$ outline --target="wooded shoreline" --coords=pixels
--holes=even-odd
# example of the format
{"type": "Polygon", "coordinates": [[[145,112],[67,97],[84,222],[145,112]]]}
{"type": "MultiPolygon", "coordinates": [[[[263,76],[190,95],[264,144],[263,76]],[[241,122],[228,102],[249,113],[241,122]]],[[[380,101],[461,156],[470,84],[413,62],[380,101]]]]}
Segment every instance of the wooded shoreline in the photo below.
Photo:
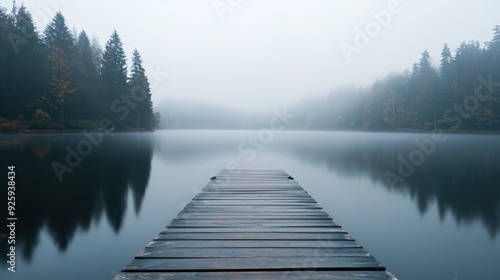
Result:
{"type": "MultiPolygon", "coordinates": [[[[43,129],[31,128],[26,122],[20,125],[18,120],[10,121],[0,120],[0,134],[43,134],[52,133],[63,134],[80,133],[90,131],[100,131],[89,127],[76,127],[72,128],[64,127],[53,129],[47,128],[43,129]]],[[[291,129],[287,131],[304,131],[327,132],[355,132],[378,133],[404,133],[427,134],[437,133],[450,134],[488,135],[499,135],[500,131],[470,130],[411,130],[407,129],[395,130],[324,130],[303,130],[291,129]]],[[[105,130],[101,132],[153,132],[157,130],[151,130],[135,128],[114,128],[111,130],[105,130]]],[[[248,129],[243,128],[234,130],[256,130],[254,129],[248,129]]],[[[231,129],[214,129],[217,130],[233,130],[231,129]]],[[[178,129],[166,129],[166,131],[171,130],[180,130],[178,129]]]]}
{"type": "Polygon", "coordinates": [[[117,132],[150,132],[155,130],[142,129],[140,128],[114,127],[110,130],[100,130],[95,127],[91,126],[63,125],[54,125],[53,129],[52,127],[42,128],[37,128],[31,127],[27,121],[13,120],[0,119],[0,134],[35,134],[58,133],[79,133],[87,131],[117,132]]]}

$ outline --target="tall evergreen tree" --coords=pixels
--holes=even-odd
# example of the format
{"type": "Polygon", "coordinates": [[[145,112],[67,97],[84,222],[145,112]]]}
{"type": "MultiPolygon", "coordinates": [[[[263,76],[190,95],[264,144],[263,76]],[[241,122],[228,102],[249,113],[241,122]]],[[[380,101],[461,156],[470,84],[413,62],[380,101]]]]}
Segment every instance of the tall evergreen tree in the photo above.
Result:
{"type": "Polygon", "coordinates": [[[408,101],[407,101],[409,105],[413,106],[413,105],[417,99],[418,95],[418,87],[420,82],[419,79],[420,72],[419,68],[418,63],[414,63],[410,72],[408,83],[409,91],[408,101]]]}
{"type": "Polygon", "coordinates": [[[475,96],[480,102],[479,107],[471,113],[472,116],[469,125],[472,127],[476,127],[479,129],[487,129],[491,130],[500,128],[500,99],[498,95],[500,88],[496,87],[492,88],[494,85],[488,83],[497,83],[500,79],[500,26],[496,25],[493,29],[494,32],[492,41],[486,43],[486,48],[481,49],[481,53],[478,68],[480,77],[478,79],[479,84],[475,87],[480,89],[475,92],[475,96]]]}
{"type": "Polygon", "coordinates": [[[408,117],[413,125],[413,128],[420,129],[431,129],[432,124],[436,125],[437,119],[435,104],[434,103],[439,82],[439,77],[437,71],[433,68],[431,59],[428,51],[424,51],[419,62],[414,64],[412,70],[410,78],[408,82],[409,93],[408,108],[408,117]]]}
{"type": "Polygon", "coordinates": [[[436,128],[437,124],[438,114],[441,113],[436,105],[436,100],[438,89],[439,81],[439,77],[437,72],[432,65],[432,62],[428,51],[424,51],[421,58],[419,63],[420,77],[420,99],[423,107],[420,108],[420,118],[423,122],[423,127],[421,128],[427,129],[436,128]]]}
{"type": "Polygon", "coordinates": [[[481,53],[479,42],[475,41],[471,41],[467,43],[463,43],[457,48],[455,56],[453,60],[456,73],[457,85],[456,90],[457,94],[457,98],[456,102],[461,103],[465,97],[473,94],[478,81],[478,77],[481,73],[479,65],[481,53]]]}
{"type": "Polygon", "coordinates": [[[20,38],[16,41],[12,41],[12,46],[16,54],[14,57],[14,65],[10,68],[13,78],[12,83],[16,85],[16,95],[20,103],[18,112],[20,115],[29,116],[35,111],[35,101],[40,99],[45,89],[44,57],[43,46],[39,35],[34,25],[33,20],[31,15],[24,5],[23,5],[16,10],[15,17],[15,32],[20,38]]]}
{"type": "Polygon", "coordinates": [[[500,80],[500,26],[496,25],[493,29],[494,33],[491,41],[486,43],[485,56],[486,60],[484,64],[486,64],[486,71],[482,74],[491,75],[495,78],[495,82],[500,80]]]}
{"type": "Polygon", "coordinates": [[[436,95],[434,102],[434,107],[435,107],[438,120],[439,127],[446,128],[443,119],[443,115],[446,110],[450,109],[453,103],[454,99],[454,91],[456,84],[456,75],[454,65],[453,57],[449,48],[447,44],[444,44],[441,54],[439,78],[439,90],[436,95]]]}
{"type": "Polygon", "coordinates": [[[100,99],[100,83],[96,65],[94,64],[93,55],[89,39],[85,31],[81,31],[78,37],[75,50],[74,68],[75,72],[73,75],[78,93],[73,100],[70,109],[75,117],[81,120],[91,120],[102,116],[104,109],[103,103],[100,99]]]}
{"type": "Polygon", "coordinates": [[[419,67],[420,73],[423,77],[424,76],[429,74],[429,72],[433,71],[430,55],[428,51],[426,50],[420,55],[422,55],[418,65],[419,67]]]}
{"type": "Polygon", "coordinates": [[[89,39],[85,31],[81,31],[78,37],[76,47],[78,58],[82,63],[85,69],[84,76],[84,80],[96,80],[98,76],[97,69],[93,61],[93,57],[89,39]]]}
{"type": "Polygon", "coordinates": [[[0,107],[0,116],[12,118],[16,118],[21,115],[27,116],[33,113],[33,102],[41,93],[44,89],[42,61],[41,44],[38,34],[34,26],[31,15],[23,5],[19,8],[14,4],[11,14],[7,14],[4,9],[0,7],[0,96],[2,100],[0,107]]]}
{"type": "Polygon", "coordinates": [[[16,85],[12,83],[12,73],[11,69],[15,64],[15,51],[11,44],[12,36],[15,32],[15,21],[14,17],[6,12],[6,9],[0,6],[0,97],[2,101],[0,104],[0,116],[12,118],[17,116],[18,102],[19,101],[16,95],[16,85]]]}
{"type": "Polygon", "coordinates": [[[454,87],[456,83],[456,73],[455,73],[453,57],[449,48],[447,44],[445,44],[441,53],[440,73],[439,75],[440,77],[441,89],[446,92],[443,94],[451,94],[450,92],[454,87]]]}
{"type": "Polygon", "coordinates": [[[49,50],[55,47],[57,47],[64,51],[67,56],[71,55],[71,51],[73,50],[74,46],[74,40],[72,35],[66,23],[65,17],[59,12],[57,12],[54,17],[52,21],[48,24],[44,32],[44,42],[49,50]]]}
{"type": "Polygon", "coordinates": [[[135,49],[133,53],[132,59],[131,76],[129,80],[129,84],[132,91],[132,95],[137,98],[138,102],[138,106],[133,112],[133,117],[134,116],[132,125],[139,128],[151,130],[154,129],[154,116],[152,104],[151,95],[150,85],[144,69],[142,65],[142,60],[139,52],[135,49]]]}
{"type": "Polygon", "coordinates": [[[150,87],[142,65],[142,60],[138,51],[134,51],[133,64],[130,80],[127,76],[126,59],[121,40],[115,30],[107,42],[104,54],[95,36],[91,42],[84,30],[77,35],[75,29],[71,32],[62,13],[57,13],[45,29],[42,36],[37,32],[31,15],[24,5],[18,7],[15,3],[10,14],[0,5],[0,99],[0,117],[11,119],[27,119],[31,116],[43,117],[44,125],[49,121],[70,125],[76,124],[78,119],[83,124],[105,117],[113,117],[116,126],[137,127],[151,130],[159,119],[153,116],[150,87]],[[130,114],[123,114],[127,109],[125,103],[129,108],[130,114]],[[113,106],[118,101],[122,107],[113,106]],[[141,100],[134,105],[134,100],[141,100]]]}
{"type": "Polygon", "coordinates": [[[453,60],[451,52],[447,44],[445,42],[443,49],[441,53],[440,74],[441,81],[449,81],[452,77],[452,66],[453,60]]]}
{"type": "Polygon", "coordinates": [[[114,107],[113,105],[116,100],[120,100],[123,95],[130,95],[130,88],[128,83],[127,72],[126,58],[122,43],[118,33],[114,31],[107,43],[104,51],[101,72],[101,80],[103,88],[103,99],[107,106],[111,106],[111,111],[108,115],[112,116],[117,124],[123,123],[123,119],[129,116],[126,114],[122,114],[121,116],[117,116],[118,108],[114,107]]]}
{"type": "Polygon", "coordinates": [[[492,53],[493,62],[496,63],[500,63],[500,26],[496,25],[493,29],[494,33],[492,41],[488,42],[487,43],[488,50],[492,53]]]}

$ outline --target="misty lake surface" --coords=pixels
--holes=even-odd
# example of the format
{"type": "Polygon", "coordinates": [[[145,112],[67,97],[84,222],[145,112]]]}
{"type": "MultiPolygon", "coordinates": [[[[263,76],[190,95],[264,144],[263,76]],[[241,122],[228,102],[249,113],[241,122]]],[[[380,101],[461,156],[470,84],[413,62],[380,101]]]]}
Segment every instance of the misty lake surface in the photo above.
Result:
{"type": "MultiPolygon", "coordinates": [[[[255,131],[159,131],[152,133],[119,133],[105,134],[101,143],[89,149],[80,145],[85,138],[84,134],[0,135],[0,160],[4,184],[7,179],[7,166],[16,165],[16,214],[18,218],[16,229],[16,273],[7,272],[5,226],[2,231],[0,279],[112,279],[208,182],[210,177],[229,165],[239,164],[241,168],[284,169],[337,221],[359,242],[399,279],[500,279],[500,135],[448,135],[436,144],[430,134],[406,134],[339,132],[282,132],[271,134],[255,131]],[[51,165],[55,162],[66,165],[68,148],[88,152],[59,181],[51,165]],[[415,142],[427,143],[422,150],[415,142]],[[402,161],[412,166],[400,167],[402,161]],[[257,139],[252,145],[248,140],[257,139]]],[[[6,190],[4,186],[0,197],[6,209],[6,190]]],[[[2,222],[6,220],[6,211],[2,210],[2,222]]]]}

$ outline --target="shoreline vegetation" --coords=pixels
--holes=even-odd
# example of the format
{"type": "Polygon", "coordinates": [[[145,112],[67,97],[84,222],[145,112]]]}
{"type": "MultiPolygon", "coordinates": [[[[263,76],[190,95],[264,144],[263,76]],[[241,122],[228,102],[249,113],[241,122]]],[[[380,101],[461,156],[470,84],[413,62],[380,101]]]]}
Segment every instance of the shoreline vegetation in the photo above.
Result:
{"type": "Polygon", "coordinates": [[[0,135],[5,134],[31,134],[66,133],[80,133],[89,131],[102,132],[151,132],[155,130],[136,128],[125,128],[127,127],[114,128],[107,130],[100,129],[98,125],[96,125],[97,122],[85,126],[81,125],[48,125],[44,128],[36,128],[32,127],[28,121],[24,120],[9,120],[0,118],[0,135]]]}
{"type": "Polygon", "coordinates": [[[105,131],[112,127],[117,131],[152,131],[158,127],[160,119],[159,113],[154,113],[150,85],[139,50],[134,49],[129,69],[122,41],[116,30],[111,35],[103,49],[95,36],[90,38],[84,30],[70,29],[65,18],[61,12],[56,13],[51,22],[39,33],[30,12],[23,4],[18,7],[15,1],[10,12],[0,5],[0,99],[0,133],[72,132],[86,129],[105,131]]]}
{"type": "Polygon", "coordinates": [[[420,132],[443,131],[451,133],[464,133],[495,134],[500,131],[500,26],[495,25],[492,38],[489,42],[470,41],[461,43],[454,50],[444,43],[438,63],[433,63],[429,51],[424,51],[416,62],[403,71],[390,73],[363,87],[339,87],[325,96],[311,96],[287,107],[276,104],[272,112],[250,113],[208,103],[169,101],[158,108],[164,118],[160,127],[164,129],[215,129],[248,128],[259,129],[269,127],[269,123],[275,116],[276,110],[293,117],[285,126],[285,130],[331,131],[367,131],[420,132]]]}
{"type": "MultiPolygon", "coordinates": [[[[153,131],[157,129],[238,129],[266,127],[262,116],[245,116],[230,110],[226,111],[188,104],[185,108],[159,109],[166,118],[161,122],[160,112],[154,112],[150,86],[140,53],[134,49],[129,70],[121,38],[115,29],[103,49],[96,37],[90,38],[85,31],[70,30],[63,15],[59,11],[42,32],[38,32],[31,15],[24,5],[18,7],[14,4],[10,12],[0,6],[0,129],[0,133],[32,133],[94,131],[153,131]]],[[[294,115],[293,122],[287,123],[285,130],[329,131],[428,132],[495,134],[500,133],[500,25],[495,25],[491,41],[481,44],[477,41],[462,42],[453,52],[447,44],[443,46],[439,67],[435,67],[427,50],[421,53],[421,58],[406,70],[389,74],[366,87],[340,87],[324,97],[304,99],[291,107],[289,112],[294,115]]]]}
{"type": "MultiPolygon", "coordinates": [[[[73,125],[69,127],[59,126],[48,127],[44,129],[33,128],[29,126],[29,122],[16,120],[12,121],[0,118],[0,135],[9,135],[24,134],[28,135],[41,134],[67,134],[89,132],[117,132],[121,133],[126,132],[142,132],[165,131],[188,130],[211,130],[209,129],[163,129],[151,130],[135,128],[113,128],[109,130],[101,130],[96,126],[81,126],[73,125]]],[[[350,132],[373,133],[404,133],[427,134],[439,133],[446,134],[456,134],[479,135],[500,135],[500,131],[478,130],[454,130],[450,129],[440,130],[371,130],[330,130],[290,129],[285,131],[300,131],[323,132],[350,132]]],[[[229,129],[211,129],[214,130],[245,130],[254,131],[259,129],[247,129],[243,128],[239,129],[229,129]]]]}

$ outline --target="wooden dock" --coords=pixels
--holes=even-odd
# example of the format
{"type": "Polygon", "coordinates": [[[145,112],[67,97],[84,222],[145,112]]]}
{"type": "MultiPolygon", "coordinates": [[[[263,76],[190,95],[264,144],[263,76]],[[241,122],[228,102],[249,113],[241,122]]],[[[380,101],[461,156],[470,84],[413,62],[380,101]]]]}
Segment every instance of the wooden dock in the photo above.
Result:
{"type": "Polygon", "coordinates": [[[269,279],[397,279],[334,221],[298,183],[283,170],[262,170],[252,169],[238,170],[224,169],[171,221],[122,271],[115,279],[269,279]]]}

